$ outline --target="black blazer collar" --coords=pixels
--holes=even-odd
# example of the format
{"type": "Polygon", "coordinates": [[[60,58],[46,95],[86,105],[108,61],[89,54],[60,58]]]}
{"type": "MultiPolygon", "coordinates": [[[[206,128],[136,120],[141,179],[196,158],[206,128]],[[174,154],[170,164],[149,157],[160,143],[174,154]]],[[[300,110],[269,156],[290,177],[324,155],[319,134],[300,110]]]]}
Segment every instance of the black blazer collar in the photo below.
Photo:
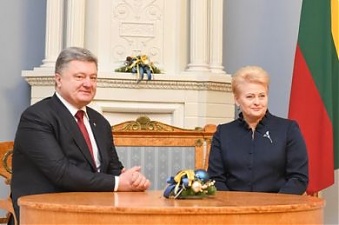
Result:
{"type": "MultiPolygon", "coordinates": [[[[96,171],[96,167],[94,163],[88,147],[86,142],[78,126],[74,117],[64,104],[61,101],[57,96],[55,93],[52,97],[52,101],[56,111],[57,111],[60,118],[63,123],[65,128],[73,138],[80,151],[81,151],[87,160],[91,165],[94,171],[96,171]]],[[[91,122],[90,122],[92,129],[93,130],[94,130],[91,122]]],[[[88,109],[85,110],[88,112],[88,109]]],[[[90,114],[89,117],[90,119],[90,114]]]]}

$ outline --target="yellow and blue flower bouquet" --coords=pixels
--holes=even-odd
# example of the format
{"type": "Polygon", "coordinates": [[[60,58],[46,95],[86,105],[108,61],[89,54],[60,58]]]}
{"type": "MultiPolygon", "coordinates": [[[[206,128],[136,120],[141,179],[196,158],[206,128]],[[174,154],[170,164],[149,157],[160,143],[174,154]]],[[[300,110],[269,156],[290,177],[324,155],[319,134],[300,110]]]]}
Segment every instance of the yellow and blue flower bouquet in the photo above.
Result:
{"type": "Polygon", "coordinates": [[[206,170],[201,169],[193,170],[187,169],[189,170],[181,170],[174,176],[169,177],[167,181],[167,186],[164,191],[163,196],[166,198],[184,199],[191,198],[202,198],[212,196],[215,194],[217,190],[215,186],[215,181],[210,179],[208,174],[206,170]]]}

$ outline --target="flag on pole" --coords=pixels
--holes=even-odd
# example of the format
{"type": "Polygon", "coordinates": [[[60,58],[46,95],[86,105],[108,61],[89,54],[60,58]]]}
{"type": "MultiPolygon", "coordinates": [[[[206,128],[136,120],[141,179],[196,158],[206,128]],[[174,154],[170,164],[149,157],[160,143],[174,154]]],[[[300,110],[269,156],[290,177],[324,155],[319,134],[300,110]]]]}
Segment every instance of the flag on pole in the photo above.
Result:
{"type": "Polygon", "coordinates": [[[309,158],[309,185],[307,191],[310,195],[334,184],[334,169],[338,169],[339,163],[339,61],[338,52],[339,54],[339,23],[338,19],[339,7],[339,0],[303,0],[299,28],[298,39],[296,49],[291,90],[289,110],[289,118],[296,120],[299,124],[307,146],[309,158]]]}

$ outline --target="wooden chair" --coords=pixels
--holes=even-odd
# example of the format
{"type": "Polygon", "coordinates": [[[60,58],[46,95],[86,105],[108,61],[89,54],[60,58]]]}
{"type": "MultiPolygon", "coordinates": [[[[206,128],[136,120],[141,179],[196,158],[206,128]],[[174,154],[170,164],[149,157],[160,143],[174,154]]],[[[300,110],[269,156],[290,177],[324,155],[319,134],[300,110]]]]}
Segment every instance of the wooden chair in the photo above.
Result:
{"type": "Polygon", "coordinates": [[[144,173],[151,181],[152,184],[151,189],[159,190],[165,187],[167,178],[182,169],[207,169],[209,152],[212,136],[216,129],[216,125],[207,125],[203,128],[189,129],[185,129],[173,126],[160,122],[151,120],[146,116],[141,116],[134,121],[128,121],[112,126],[113,137],[118,153],[120,159],[127,168],[136,165],[141,165],[144,173]]]}
{"type": "MultiPolygon", "coordinates": [[[[0,174],[5,180],[5,184],[10,186],[12,173],[11,167],[12,169],[12,157],[13,143],[12,141],[8,141],[6,142],[0,142],[0,160],[1,158],[0,167],[0,174]]],[[[11,198],[9,193],[8,198],[2,199],[0,199],[0,209],[2,209],[6,211],[7,212],[5,217],[0,218],[0,223],[7,223],[11,214],[13,215],[15,222],[16,225],[17,223],[16,218],[15,216],[11,198]]]]}

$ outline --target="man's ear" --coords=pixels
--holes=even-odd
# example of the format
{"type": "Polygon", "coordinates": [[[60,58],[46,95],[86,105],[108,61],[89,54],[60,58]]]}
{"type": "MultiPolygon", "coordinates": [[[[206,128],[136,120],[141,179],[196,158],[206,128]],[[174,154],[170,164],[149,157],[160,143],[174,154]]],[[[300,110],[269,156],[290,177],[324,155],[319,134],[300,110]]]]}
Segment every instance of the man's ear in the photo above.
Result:
{"type": "Polygon", "coordinates": [[[60,87],[61,83],[61,75],[59,73],[55,73],[54,79],[55,81],[56,86],[59,87],[60,87]]]}

